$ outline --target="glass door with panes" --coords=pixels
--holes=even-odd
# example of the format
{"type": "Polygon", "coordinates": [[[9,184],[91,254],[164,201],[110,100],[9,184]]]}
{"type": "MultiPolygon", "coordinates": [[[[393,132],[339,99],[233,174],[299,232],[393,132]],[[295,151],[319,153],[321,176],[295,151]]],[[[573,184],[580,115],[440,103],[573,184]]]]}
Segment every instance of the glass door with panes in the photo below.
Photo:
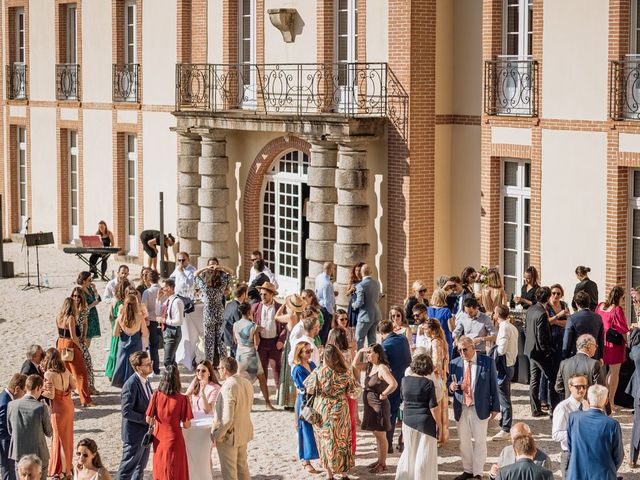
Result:
{"type": "Polygon", "coordinates": [[[529,265],[530,259],[530,214],[531,180],[530,163],[524,160],[514,159],[504,159],[502,168],[502,266],[505,288],[508,295],[514,294],[518,296],[523,282],[524,272],[529,265]]]}
{"type": "Polygon", "coordinates": [[[122,91],[129,92],[125,100],[134,102],[137,98],[137,81],[133,80],[135,73],[135,64],[137,63],[136,14],[136,0],[128,0],[125,4],[125,20],[124,24],[125,30],[125,63],[128,67],[129,75],[127,75],[130,85],[122,91]]]}
{"type": "Polygon", "coordinates": [[[256,0],[241,0],[239,3],[239,53],[238,57],[239,63],[238,79],[240,100],[239,103],[241,107],[251,109],[256,108],[256,86],[257,82],[256,59],[256,0]]]}
{"type": "Polygon", "coordinates": [[[12,80],[14,84],[14,90],[13,94],[15,99],[22,99],[26,98],[26,50],[25,27],[25,13],[23,8],[17,8],[15,12],[15,25],[16,43],[14,63],[14,79],[12,80]]]}
{"type": "Polygon", "coordinates": [[[622,109],[623,115],[628,118],[637,119],[640,112],[640,82],[636,80],[640,77],[640,15],[639,0],[632,0],[631,5],[630,28],[630,44],[629,53],[626,57],[622,74],[625,99],[622,109]]]}
{"type": "Polygon", "coordinates": [[[73,239],[79,238],[79,178],[78,155],[78,138],[77,131],[71,130],[68,133],[69,159],[69,185],[70,193],[69,191],[71,234],[73,239]]]}
{"type": "Polygon", "coordinates": [[[126,221],[128,245],[129,253],[136,256],[138,243],[137,234],[137,139],[135,135],[129,134],[126,137],[126,154],[125,163],[126,185],[126,194],[127,198],[126,209],[126,221]]]}
{"type": "Polygon", "coordinates": [[[265,261],[277,278],[280,295],[298,293],[303,288],[304,276],[306,271],[304,247],[308,229],[304,212],[304,204],[308,196],[307,180],[308,156],[301,151],[291,151],[282,156],[272,167],[267,176],[263,194],[262,229],[262,248],[265,261]]]}
{"type": "Polygon", "coordinates": [[[19,228],[21,233],[27,233],[27,222],[29,217],[27,196],[28,194],[28,183],[26,140],[26,129],[23,127],[17,127],[17,171],[18,191],[17,204],[19,216],[19,228]]]}
{"type": "Polygon", "coordinates": [[[357,98],[357,68],[356,64],[358,57],[358,52],[357,45],[358,41],[357,20],[357,0],[336,0],[335,5],[336,53],[335,51],[337,73],[336,73],[338,90],[337,94],[338,108],[339,111],[349,111],[354,109],[357,98]]]}
{"type": "MultiPolygon", "coordinates": [[[[630,175],[629,202],[629,216],[628,225],[629,244],[628,263],[629,267],[628,274],[628,283],[631,288],[637,288],[640,292],[640,170],[631,170],[630,175]]],[[[627,304],[628,312],[632,312],[631,308],[631,299],[627,298],[627,304]]]]}
{"type": "Polygon", "coordinates": [[[67,50],[67,55],[66,62],[69,64],[77,64],[77,9],[76,4],[69,4],[67,7],[67,36],[66,40],[67,50]]]}

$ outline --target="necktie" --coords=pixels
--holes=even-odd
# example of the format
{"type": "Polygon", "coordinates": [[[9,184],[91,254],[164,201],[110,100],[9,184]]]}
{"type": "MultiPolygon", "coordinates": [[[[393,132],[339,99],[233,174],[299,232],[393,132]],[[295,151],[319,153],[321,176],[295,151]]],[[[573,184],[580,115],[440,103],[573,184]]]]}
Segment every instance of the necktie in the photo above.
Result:
{"type": "Polygon", "coordinates": [[[579,411],[583,411],[583,405],[581,402],[579,406],[579,411]]]}
{"type": "Polygon", "coordinates": [[[471,391],[471,362],[466,361],[466,366],[463,377],[462,388],[464,395],[464,399],[466,406],[470,407],[473,403],[473,399],[471,391]]]}
{"type": "Polygon", "coordinates": [[[145,388],[148,399],[151,399],[152,393],[152,389],[149,381],[147,379],[145,382],[145,388]]]}
{"type": "Polygon", "coordinates": [[[161,331],[165,330],[166,323],[165,323],[167,318],[169,305],[169,299],[168,299],[163,303],[162,310],[162,314],[163,322],[161,326],[161,331]]]}

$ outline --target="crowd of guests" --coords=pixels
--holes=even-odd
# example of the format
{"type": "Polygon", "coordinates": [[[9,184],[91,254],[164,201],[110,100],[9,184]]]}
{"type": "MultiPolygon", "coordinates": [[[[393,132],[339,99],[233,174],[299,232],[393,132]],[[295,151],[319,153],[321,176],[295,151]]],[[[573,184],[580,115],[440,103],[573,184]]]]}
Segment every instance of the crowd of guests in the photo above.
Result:
{"type": "MultiPolygon", "coordinates": [[[[569,307],[561,285],[542,286],[535,267],[527,268],[520,294],[508,297],[497,268],[481,273],[468,266],[460,276],[441,276],[432,290],[419,279],[403,306],[392,306],[384,319],[380,309],[381,287],[368,263],[354,265],[348,287],[349,305],[343,310],[336,305],[335,265],[328,261],[315,279],[315,287],[280,299],[276,277],[256,250],[247,284],[235,282],[232,272],[212,257],[201,270],[191,265],[188,252],[178,252],[174,274],[161,282],[157,270],[144,268],[138,285],[129,280],[129,268],[123,264],[100,296],[89,272],[81,272],[68,298],[64,300],[55,321],[58,337],[54,348],[30,347],[21,373],[14,375],[0,398],[0,466],[4,479],[22,478],[22,470],[60,478],[110,479],[92,439],[82,439],[73,451],[74,389],[82,407],[91,408],[96,394],[90,340],[101,334],[96,304],[109,302],[111,341],[105,376],[121,390],[123,452],[117,478],[142,479],[152,445],[154,479],[211,479],[210,458],[214,444],[224,479],[248,479],[247,446],[253,437],[250,413],[253,403],[253,383],[258,382],[266,409],[275,409],[274,403],[294,413],[298,437],[298,455],[304,472],[347,479],[355,464],[357,430],[371,432],[376,444],[376,459],[367,468],[372,475],[387,472],[387,455],[400,451],[396,479],[438,479],[437,450],[449,441],[449,403],[451,399],[460,445],[463,471],[456,479],[482,478],[486,462],[488,440],[511,440],[490,470],[491,479],[552,478],[549,457],[536,446],[529,426],[514,420],[510,389],[518,361],[529,362],[531,417],[553,416],[552,436],[562,454],[561,473],[567,479],[614,478],[623,458],[620,424],[614,419],[620,370],[630,346],[630,357],[640,366],[640,329],[630,330],[623,310],[624,290],[615,286],[599,304],[597,285],[588,278],[589,268],[577,267],[577,284],[569,307]],[[184,394],[176,358],[186,314],[199,299],[203,304],[203,360],[195,363],[195,376],[184,394]],[[489,437],[489,419],[499,416],[500,431],[489,437]],[[270,369],[276,386],[275,403],[267,384],[270,369]],[[154,391],[149,380],[159,376],[159,385],[154,391]],[[519,335],[525,335],[523,352],[519,347],[519,335]]],[[[634,397],[635,412],[630,464],[635,468],[640,445],[640,367],[625,389],[634,397]]],[[[640,306],[634,292],[633,306],[640,306]]]]}

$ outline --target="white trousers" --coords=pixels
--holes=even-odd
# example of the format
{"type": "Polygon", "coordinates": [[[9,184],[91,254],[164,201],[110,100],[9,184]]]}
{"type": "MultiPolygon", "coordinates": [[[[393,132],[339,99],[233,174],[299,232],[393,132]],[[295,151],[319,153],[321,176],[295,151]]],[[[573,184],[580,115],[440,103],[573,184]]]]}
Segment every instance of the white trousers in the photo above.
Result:
{"type": "Polygon", "coordinates": [[[400,458],[396,471],[396,480],[438,480],[438,474],[437,442],[436,438],[418,431],[410,427],[403,423],[402,428],[404,445],[404,449],[400,458]]]}
{"type": "Polygon", "coordinates": [[[458,431],[463,468],[464,472],[482,476],[483,470],[487,455],[487,436],[488,418],[484,420],[479,419],[474,406],[468,407],[462,404],[462,412],[458,424],[458,431]]]}

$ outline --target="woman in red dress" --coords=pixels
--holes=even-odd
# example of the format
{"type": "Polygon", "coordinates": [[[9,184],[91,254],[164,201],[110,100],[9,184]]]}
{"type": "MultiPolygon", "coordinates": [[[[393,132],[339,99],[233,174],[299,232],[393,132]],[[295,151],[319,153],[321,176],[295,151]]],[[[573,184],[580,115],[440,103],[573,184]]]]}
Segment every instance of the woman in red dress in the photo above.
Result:
{"type": "Polygon", "coordinates": [[[153,444],[154,448],[153,463],[153,480],[189,480],[188,464],[184,439],[181,428],[189,429],[193,416],[189,398],[181,393],[181,384],[178,367],[171,365],[164,372],[157,391],[153,395],[146,413],[146,419],[149,424],[155,423],[155,427],[153,444]]]}
{"type": "Polygon", "coordinates": [[[618,385],[620,368],[626,359],[627,335],[629,328],[628,323],[622,305],[624,297],[624,290],[618,286],[614,286],[610,292],[605,302],[599,304],[595,310],[601,317],[603,322],[605,341],[603,358],[604,364],[608,366],[607,385],[609,389],[609,402],[613,410],[615,408],[614,401],[615,395],[618,385]],[[623,337],[623,341],[618,344],[607,341],[607,332],[611,329],[616,331],[623,337]]]}

